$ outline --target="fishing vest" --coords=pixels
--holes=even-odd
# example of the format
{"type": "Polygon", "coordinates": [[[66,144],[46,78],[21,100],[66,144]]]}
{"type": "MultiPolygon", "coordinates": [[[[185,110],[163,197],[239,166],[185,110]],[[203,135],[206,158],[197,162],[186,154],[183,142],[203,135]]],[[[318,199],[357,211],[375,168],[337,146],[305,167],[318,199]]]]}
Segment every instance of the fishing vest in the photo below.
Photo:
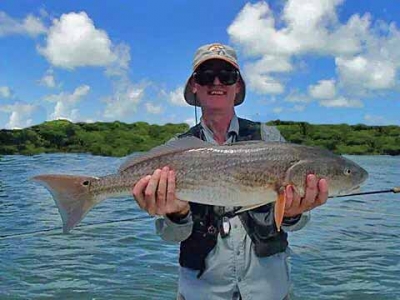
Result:
{"type": "MultiPolygon", "coordinates": [[[[208,254],[216,245],[222,220],[222,216],[216,214],[213,206],[189,202],[193,221],[193,229],[191,235],[180,244],[180,251],[179,262],[181,266],[199,271],[197,276],[199,279],[205,269],[205,260],[208,254]]],[[[259,208],[241,213],[239,217],[247,233],[250,237],[254,246],[255,254],[260,257],[270,256],[286,250],[288,244],[287,239],[287,234],[282,230],[278,233],[274,219],[274,206],[270,203],[259,208]]],[[[261,140],[261,132],[260,123],[244,119],[238,118],[239,124],[239,132],[236,141],[261,140]]],[[[205,140],[205,138],[202,134],[201,125],[197,124],[186,132],[178,136],[178,138],[193,136],[205,140]]]]}

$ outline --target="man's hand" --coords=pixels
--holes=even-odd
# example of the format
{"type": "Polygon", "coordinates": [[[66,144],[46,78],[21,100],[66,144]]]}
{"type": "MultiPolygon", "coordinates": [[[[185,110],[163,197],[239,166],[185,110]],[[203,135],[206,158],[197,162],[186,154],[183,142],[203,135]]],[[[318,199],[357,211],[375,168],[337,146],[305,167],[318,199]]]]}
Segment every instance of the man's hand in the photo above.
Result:
{"type": "Polygon", "coordinates": [[[188,202],[177,199],[175,193],[175,172],[166,166],[162,170],[160,169],[155,170],[153,174],[144,177],[139,180],[133,188],[132,191],[133,196],[136,200],[141,208],[146,211],[151,215],[170,215],[176,217],[182,217],[188,214],[190,207],[188,202]]]}
{"type": "Polygon", "coordinates": [[[285,192],[286,199],[284,217],[293,217],[303,213],[323,204],[327,202],[328,196],[328,185],[325,179],[320,179],[319,182],[314,174],[309,174],[307,177],[307,181],[305,194],[303,198],[298,195],[290,185],[286,187],[285,192]]]}

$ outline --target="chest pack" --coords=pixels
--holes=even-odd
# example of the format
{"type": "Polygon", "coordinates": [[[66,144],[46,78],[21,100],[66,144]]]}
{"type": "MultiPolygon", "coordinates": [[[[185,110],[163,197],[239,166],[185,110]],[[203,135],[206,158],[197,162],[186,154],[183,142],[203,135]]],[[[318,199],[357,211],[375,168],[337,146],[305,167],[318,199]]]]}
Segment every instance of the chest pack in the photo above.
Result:
{"type": "MultiPolygon", "coordinates": [[[[207,256],[216,245],[223,216],[215,212],[214,206],[189,202],[193,220],[193,229],[191,235],[180,244],[180,251],[179,262],[181,266],[199,271],[198,278],[202,275],[206,267],[205,262],[207,256]]],[[[274,208],[273,204],[267,204],[259,208],[241,213],[239,217],[247,233],[253,242],[255,254],[260,257],[266,257],[286,250],[288,244],[287,239],[287,234],[282,230],[278,233],[274,220],[274,208]]],[[[261,140],[261,134],[260,123],[240,118],[238,118],[239,124],[239,132],[236,141],[261,140]]],[[[193,136],[205,140],[202,130],[201,125],[198,124],[185,133],[181,134],[178,138],[193,136]]]]}

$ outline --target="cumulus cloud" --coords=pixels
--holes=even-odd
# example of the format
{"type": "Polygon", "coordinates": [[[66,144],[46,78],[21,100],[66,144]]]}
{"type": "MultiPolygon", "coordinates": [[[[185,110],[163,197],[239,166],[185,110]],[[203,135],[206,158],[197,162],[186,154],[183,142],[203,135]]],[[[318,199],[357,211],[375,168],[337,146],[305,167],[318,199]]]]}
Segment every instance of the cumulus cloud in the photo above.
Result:
{"type": "Polygon", "coordinates": [[[115,83],[114,94],[111,96],[106,98],[104,101],[106,105],[103,115],[106,119],[117,120],[125,119],[137,112],[137,106],[145,95],[145,89],[148,84],[143,84],[135,85],[131,83],[128,79],[121,79],[115,83]]]}
{"type": "Polygon", "coordinates": [[[50,70],[47,70],[43,77],[39,80],[39,84],[45,86],[49,88],[53,88],[57,86],[53,70],[52,69],[48,69],[50,70]]]}
{"type": "Polygon", "coordinates": [[[41,34],[46,33],[46,28],[41,19],[30,14],[26,18],[22,20],[18,20],[13,18],[9,16],[4,12],[0,10],[0,37],[10,35],[18,35],[16,34],[24,35],[28,35],[32,37],[35,37],[41,34]]]}
{"type": "Polygon", "coordinates": [[[38,47],[39,52],[53,65],[61,68],[72,69],[83,66],[108,66],[118,58],[112,51],[112,44],[106,32],[96,28],[93,22],[85,12],[76,13],[72,12],[63,15],[58,19],[53,20],[53,23],[49,30],[44,47],[38,47]]]}
{"type": "Polygon", "coordinates": [[[313,100],[307,95],[302,93],[297,90],[293,90],[285,97],[285,101],[288,102],[297,103],[301,105],[304,105],[309,103],[313,100]]]}
{"type": "Polygon", "coordinates": [[[183,87],[179,87],[175,89],[175,90],[168,93],[167,92],[167,96],[168,98],[170,103],[177,106],[188,106],[188,105],[185,100],[184,97],[183,93],[184,89],[183,87]]]}
{"type": "Polygon", "coordinates": [[[393,124],[397,123],[396,122],[392,120],[388,120],[387,117],[376,115],[375,115],[368,114],[364,115],[364,120],[365,120],[367,124],[374,125],[383,125],[387,124],[388,125],[393,124]]]}
{"type": "Polygon", "coordinates": [[[335,90],[334,99],[338,100],[341,92],[354,93],[366,91],[370,92],[394,89],[398,87],[398,80],[397,76],[400,66],[400,33],[395,23],[389,23],[379,20],[373,20],[373,16],[369,13],[352,15],[346,20],[339,20],[337,12],[339,6],[345,1],[341,0],[287,0],[281,11],[276,13],[271,10],[267,2],[247,3],[239,13],[227,30],[232,41],[243,53],[246,60],[244,68],[249,84],[249,89],[262,94],[276,94],[283,93],[285,89],[284,83],[279,78],[279,74],[292,72],[296,70],[294,63],[300,58],[311,54],[329,58],[336,64],[337,78],[331,79],[336,82],[334,90],[331,82],[320,82],[325,88],[314,86],[309,91],[316,99],[331,98],[335,90]]]}
{"type": "Polygon", "coordinates": [[[360,100],[352,99],[348,99],[344,97],[340,97],[333,99],[323,100],[319,101],[319,103],[321,106],[333,108],[335,107],[337,108],[341,107],[341,108],[345,107],[346,108],[360,108],[364,106],[362,102],[360,100]]]}
{"type": "Polygon", "coordinates": [[[5,86],[0,86],[0,98],[11,98],[12,96],[12,91],[9,87],[5,86]]]}
{"type": "Polygon", "coordinates": [[[0,105],[0,111],[10,114],[8,122],[5,126],[5,128],[10,129],[18,129],[30,126],[32,125],[32,117],[33,112],[37,109],[36,105],[22,103],[17,101],[16,103],[8,105],[0,105]]]}
{"type": "Polygon", "coordinates": [[[147,112],[153,114],[158,114],[162,113],[163,110],[161,105],[156,105],[152,103],[148,102],[146,104],[145,102],[145,107],[147,112]]]}
{"type": "Polygon", "coordinates": [[[59,119],[67,119],[72,121],[76,121],[79,117],[79,112],[76,108],[76,104],[80,102],[90,91],[90,87],[87,85],[83,85],[78,87],[71,93],[67,93],[63,92],[58,94],[50,95],[43,99],[49,102],[56,103],[53,112],[50,116],[50,120],[59,119]]]}
{"type": "Polygon", "coordinates": [[[381,60],[376,57],[370,57],[369,60],[366,56],[361,55],[350,58],[342,58],[340,57],[336,58],[336,63],[341,82],[345,85],[351,88],[367,90],[380,90],[393,88],[396,83],[396,77],[397,67],[389,60],[381,60]]]}
{"type": "Polygon", "coordinates": [[[308,90],[311,97],[318,99],[331,99],[335,97],[336,93],[335,80],[331,79],[332,80],[321,80],[315,85],[311,85],[308,90]]]}
{"type": "Polygon", "coordinates": [[[274,107],[276,108],[272,108],[274,109],[272,110],[275,114],[279,114],[280,113],[284,110],[283,107],[274,107]]]}
{"type": "Polygon", "coordinates": [[[269,75],[273,73],[279,73],[288,72],[292,70],[292,67],[287,57],[283,56],[266,55],[259,60],[253,63],[249,63],[245,65],[244,69],[245,81],[248,87],[253,90],[262,94],[280,94],[284,92],[284,87],[282,83],[278,80],[269,75]]]}

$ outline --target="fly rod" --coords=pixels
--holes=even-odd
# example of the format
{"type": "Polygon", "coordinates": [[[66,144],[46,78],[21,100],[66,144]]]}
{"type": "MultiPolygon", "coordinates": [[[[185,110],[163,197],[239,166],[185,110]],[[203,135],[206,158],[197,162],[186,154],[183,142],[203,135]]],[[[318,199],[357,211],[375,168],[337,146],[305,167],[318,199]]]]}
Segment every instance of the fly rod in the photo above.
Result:
{"type": "Polygon", "coordinates": [[[390,193],[400,193],[400,187],[395,187],[391,189],[372,191],[363,192],[348,194],[344,195],[330,196],[328,198],[348,197],[352,196],[361,195],[375,194],[390,193]]]}

